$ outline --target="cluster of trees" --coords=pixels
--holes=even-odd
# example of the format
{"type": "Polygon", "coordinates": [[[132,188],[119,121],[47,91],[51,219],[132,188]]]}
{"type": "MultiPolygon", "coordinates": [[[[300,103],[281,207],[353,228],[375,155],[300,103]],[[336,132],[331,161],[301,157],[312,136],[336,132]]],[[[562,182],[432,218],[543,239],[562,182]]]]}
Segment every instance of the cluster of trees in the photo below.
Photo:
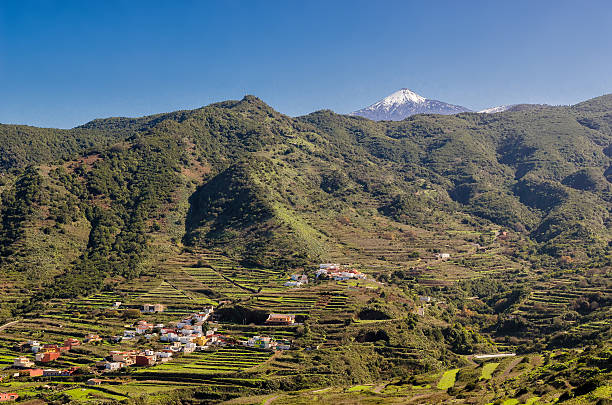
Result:
{"type": "Polygon", "coordinates": [[[54,175],[66,188],[78,194],[84,214],[91,225],[87,249],[72,269],[56,278],[54,288],[45,290],[42,294],[44,299],[53,296],[68,297],[93,293],[102,287],[105,279],[110,276],[121,276],[128,279],[139,276],[143,269],[141,263],[148,253],[148,246],[150,226],[148,222],[164,204],[170,202],[172,192],[179,183],[179,166],[183,151],[180,140],[171,134],[159,133],[132,138],[130,148],[111,148],[101,153],[100,158],[89,172],[82,171],[70,174],[60,169],[54,175]]]}
{"type": "Polygon", "coordinates": [[[35,167],[29,165],[17,179],[13,187],[9,187],[2,193],[0,211],[0,262],[10,256],[12,252],[12,244],[23,236],[23,232],[24,222],[34,213],[34,205],[40,202],[42,178],[35,167]]]}

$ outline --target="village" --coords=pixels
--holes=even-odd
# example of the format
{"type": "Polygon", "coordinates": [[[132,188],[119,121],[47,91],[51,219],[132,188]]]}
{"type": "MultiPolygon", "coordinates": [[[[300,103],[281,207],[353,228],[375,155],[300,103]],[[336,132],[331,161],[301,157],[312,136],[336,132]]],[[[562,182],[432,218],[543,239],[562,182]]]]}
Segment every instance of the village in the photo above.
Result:
{"type": "MultiPolygon", "coordinates": [[[[198,312],[166,325],[160,323],[154,324],[144,320],[137,321],[121,335],[109,336],[106,340],[109,344],[133,343],[137,346],[143,337],[150,347],[154,342],[159,347],[155,349],[147,348],[124,350],[110,350],[104,360],[95,362],[95,367],[86,374],[94,376],[86,380],[86,385],[99,385],[104,381],[96,376],[115,373],[129,367],[149,367],[168,362],[179,356],[199,351],[211,351],[216,347],[241,346],[268,351],[291,350],[291,342],[286,339],[275,339],[269,336],[252,336],[245,340],[239,341],[234,338],[218,333],[218,326],[211,322],[215,307],[209,305],[198,312]]],[[[86,345],[100,345],[105,339],[98,335],[89,333],[81,340],[74,338],[68,338],[60,344],[42,343],[36,340],[29,340],[18,345],[15,349],[24,354],[13,359],[12,365],[4,370],[8,374],[0,375],[0,382],[12,379],[45,377],[68,377],[79,374],[83,374],[83,370],[75,366],[66,369],[44,368],[48,364],[52,364],[65,353],[86,345]]],[[[295,325],[295,315],[270,313],[266,321],[266,325],[295,325]]],[[[142,313],[152,314],[164,312],[166,306],[159,304],[144,304],[141,309],[142,313]]],[[[19,397],[16,393],[2,393],[0,401],[14,401],[19,397]]],[[[117,301],[112,307],[118,309],[122,304],[117,301]]]]}
{"type": "MultiPolygon", "coordinates": [[[[334,263],[325,263],[319,265],[319,268],[315,272],[313,277],[317,280],[330,280],[337,281],[360,280],[366,280],[367,276],[363,273],[348,266],[334,263]]],[[[289,281],[285,282],[283,286],[290,287],[299,287],[308,285],[309,281],[307,274],[292,274],[289,281]]]]}

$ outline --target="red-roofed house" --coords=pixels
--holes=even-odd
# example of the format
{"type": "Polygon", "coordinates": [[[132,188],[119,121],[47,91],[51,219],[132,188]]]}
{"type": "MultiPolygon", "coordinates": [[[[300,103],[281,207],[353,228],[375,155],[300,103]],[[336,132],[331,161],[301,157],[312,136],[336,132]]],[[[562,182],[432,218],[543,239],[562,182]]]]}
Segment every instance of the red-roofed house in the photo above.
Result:
{"type": "Polygon", "coordinates": [[[16,393],[8,393],[0,392],[0,401],[15,401],[20,396],[16,393]]]}

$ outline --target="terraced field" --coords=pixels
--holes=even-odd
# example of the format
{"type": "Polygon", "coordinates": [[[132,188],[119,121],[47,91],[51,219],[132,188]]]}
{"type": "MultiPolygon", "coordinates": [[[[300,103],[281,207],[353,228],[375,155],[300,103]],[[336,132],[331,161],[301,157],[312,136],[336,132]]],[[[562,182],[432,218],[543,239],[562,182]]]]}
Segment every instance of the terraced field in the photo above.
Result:
{"type": "Polygon", "coordinates": [[[182,356],[174,361],[150,368],[136,369],[136,375],[141,374],[145,375],[149,378],[154,378],[163,380],[165,376],[173,376],[182,375],[188,379],[194,378],[194,376],[228,374],[250,368],[255,367],[264,363],[272,356],[272,352],[239,347],[224,347],[211,352],[197,353],[182,356]]]}
{"type": "MultiPolygon", "coordinates": [[[[579,278],[570,274],[541,282],[536,284],[532,293],[513,314],[523,317],[536,327],[548,327],[553,324],[554,318],[570,310],[582,299],[597,296],[606,301],[612,298],[612,287],[608,279],[602,287],[582,286],[579,278]]],[[[570,319],[563,320],[571,326],[573,332],[593,332],[602,331],[610,328],[609,318],[585,323],[581,325],[570,319]]]]}

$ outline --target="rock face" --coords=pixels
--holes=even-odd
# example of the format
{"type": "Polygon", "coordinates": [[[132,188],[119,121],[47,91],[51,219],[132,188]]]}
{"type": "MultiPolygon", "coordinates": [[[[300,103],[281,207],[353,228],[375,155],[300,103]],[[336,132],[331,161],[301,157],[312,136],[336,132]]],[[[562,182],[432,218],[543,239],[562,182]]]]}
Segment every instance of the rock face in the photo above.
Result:
{"type": "Polygon", "coordinates": [[[399,121],[416,114],[439,114],[448,115],[471,111],[470,109],[436,100],[427,99],[406,88],[404,88],[367,107],[351,113],[351,115],[355,115],[378,121],[386,120],[399,121]]]}

